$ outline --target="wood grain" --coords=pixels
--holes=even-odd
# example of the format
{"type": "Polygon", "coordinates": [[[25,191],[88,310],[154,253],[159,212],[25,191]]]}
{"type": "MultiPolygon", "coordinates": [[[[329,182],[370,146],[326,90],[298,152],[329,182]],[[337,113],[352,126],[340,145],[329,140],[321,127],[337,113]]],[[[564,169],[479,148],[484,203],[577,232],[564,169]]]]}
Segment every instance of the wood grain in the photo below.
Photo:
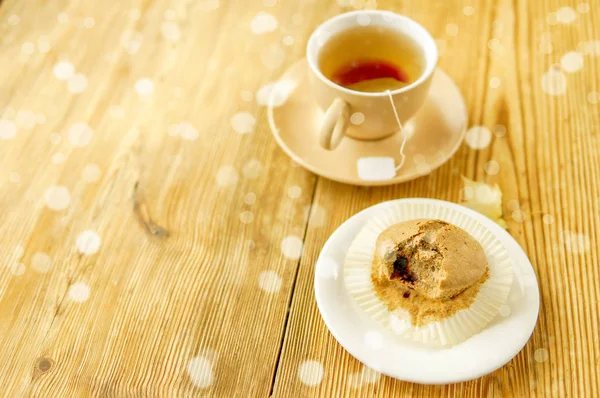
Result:
{"type": "Polygon", "coordinates": [[[505,126],[508,134],[496,138],[487,149],[476,151],[463,147],[450,162],[426,177],[410,183],[383,189],[361,189],[319,179],[314,202],[329,205],[330,222],[325,228],[313,228],[310,221],[292,305],[290,326],[286,329],[282,358],[283,366],[277,374],[275,390],[277,396],[469,396],[594,396],[598,390],[600,344],[597,328],[599,315],[598,250],[594,246],[599,234],[598,129],[593,127],[598,121],[598,107],[585,100],[600,72],[598,58],[586,56],[583,70],[567,77],[567,93],[554,98],[543,92],[540,81],[543,74],[567,52],[577,50],[578,43],[594,39],[592,23],[599,6],[592,3],[590,14],[580,14],[575,25],[548,26],[546,15],[565,5],[561,3],[528,5],[524,2],[446,2],[443,7],[397,6],[390,2],[378,1],[380,8],[391,9],[411,16],[422,22],[435,36],[444,40],[440,65],[456,79],[468,103],[471,124],[492,127],[498,124],[505,126]],[[360,376],[363,366],[349,355],[333,338],[320,318],[313,296],[314,264],[323,245],[331,233],[352,214],[381,201],[404,197],[431,197],[453,201],[461,199],[458,174],[500,185],[504,194],[505,212],[510,232],[526,250],[534,265],[540,285],[542,302],[539,321],[531,341],[516,358],[498,371],[472,382],[433,387],[401,382],[382,376],[375,384],[360,376]],[[324,365],[324,379],[317,387],[308,387],[298,379],[298,370],[304,360],[316,360],[324,365]],[[564,230],[585,234],[592,245],[578,254],[568,250],[561,239],[564,230]],[[539,53],[540,35],[547,30],[553,33],[553,53],[546,55],[539,53]],[[513,221],[511,201],[516,201],[527,217],[523,223],[513,221]],[[488,160],[496,160],[501,168],[497,175],[487,176],[484,167],[488,160]],[[502,52],[491,51],[488,44],[499,30],[502,52]],[[460,32],[454,37],[445,34],[445,23],[457,23],[460,32]],[[463,6],[473,5],[476,13],[468,18],[463,12],[463,6]],[[493,89],[488,85],[492,76],[501,79],[500,87],[493,89]],[[552,215],[554,222],[548,225],[542,221],[544,214],[552,215]],[[465,57],[465,44],[470,50],[465,57]]]}
{"type": "Polygon", "coordinates": [[[397,2],[393,1],[337,1],[147,0],[112,2],[6,0],[0,3],[0,119],[4,121],[0,144],[0,383],[6,397],[238,396],[434,396],[570,396],[593,397],[600,389],[600,250],[600,114],[592,93],[600,91],[600,57],[585,53],[582,70],[564,74],[567,88],[563,95],[551,96],[542,89],[542,76],[568,52],[584,49],[584,43],[599,40],[600,1],[589,1],[589,11],[578,2],[466,1],[397,2]],[[501,185],[504,196],[504,209],[510,232],[528,253],[538,276],[542,297],[540,318],[532,339],[519,355],[502,369],[475,381],[447,386],[420,386],[382,376],[371,382],[360,375],[364,368],[335,341],[320,318],[313,295],[314,264],[325,241],[340,224],[356,212],[381,201],[403,197],[427,197],[460,201],[461,175],[501,185]],[[468,104],[471,125],[506,126],[506,135],[496,135],[489,147],[476,151],[464,145],[448,163],[424,178],[391,187],[361,188],[328,181],[297,166],[279,149],[269,133],[265,107],[257,102],[256,93],[302,56],[310,31],[329,17],[354,8],[349,3],[397,11],[418,20],[439,40],[440,66],[456,80],[468,104]],[[309,359],[324,366],[324,378],[315,387],[301,383],[297,369],[309,359]],[[68,61],[87,81],[87,86],[56,78],[55,66],[68,61]],[[47,204],[48,188],[63,186],[71,199],[63,210],[53,210],[47,204]],[[252,19],[262,10],[277,19],[276,30],[252,34],[252,19]],[[88,229],[100,237],[98,252],[84,254],[77,240],[88,229]],[[247,134],[236,133],[231,118],[245,111],[256,121],[247,134]],[[574,22],[554,25],[552,13],[567,5],[575,10],[574,22]],[[304,244],[301,258],[280,248],[289,236],[304,244]],[[93,130],[89,141],[69,133],[74,124],[85,123],[93,130]],[[499,163],[499,173],[490,176],[484,168],[491,159],[499,163]],[[89,298],[73,289],[82,283],[89,287],[89,298]],[[517,208],[526,215],[523,223],[511,218],[517,208]],[[550,32],[552,52],[541,48],[550,32]],[[40,252],[50,257],[50,267],[46,271],[40,252]],[[17,127],[15,137],[8,135],[8,123],[17,127]],[[491,78],[499,78],[499,87],[490,87],[491,78]],[[288,35],[294,42],[281,44],[288,35]]]}

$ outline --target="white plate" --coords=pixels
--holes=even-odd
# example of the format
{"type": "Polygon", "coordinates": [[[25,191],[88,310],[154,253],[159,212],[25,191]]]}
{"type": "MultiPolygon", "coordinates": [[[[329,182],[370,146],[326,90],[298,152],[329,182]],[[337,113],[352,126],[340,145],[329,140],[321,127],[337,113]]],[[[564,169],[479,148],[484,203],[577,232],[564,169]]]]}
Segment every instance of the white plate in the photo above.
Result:
{"type": "Polygon", "coordinates": [[[528,258],[517,242],[503,229],[485,216],[457,204],[438,200],[415,198],[384,202],[361,211],[342,224],[332,235],[323,248],[316,265],[315,276],[315,294],[319,310],[329,330],[339,343],[352,355],[367,366],[387,375],[401,380],[426,384],[447,384],[475,379],[496,370],[512,359],[524,346],[533,332],[539,312],[539,290],[535,274],[528,258]],[[472,217],[489,229],[505,246],[511,257],[515,277],[506,307],[501,309],[500,313],[483,331],[460,344],[444,349],[431,349],[412,343],[390,333],[361,311],[347,292],[344,283],[342,269],[346,252],[353,239],[367,221],[377,213],[397,202],[428,203],[442,207],[449,207],[472,217]]]}

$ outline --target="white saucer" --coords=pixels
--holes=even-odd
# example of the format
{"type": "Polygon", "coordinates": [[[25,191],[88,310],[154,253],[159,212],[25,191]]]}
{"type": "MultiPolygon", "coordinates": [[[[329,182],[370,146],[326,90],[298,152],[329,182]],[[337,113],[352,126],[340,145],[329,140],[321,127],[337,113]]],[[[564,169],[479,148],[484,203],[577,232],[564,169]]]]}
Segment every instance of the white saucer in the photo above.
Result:
{"type": "Polygon", "coordinates": [[[401,162],[400,149],[403,137],[400,133],[380,140],[366,141],[345,137],[336,149],[328,151],[319,145],[318,132],[324,116],[313,97],[308,82],[308,66],[305,58],[290,66],[272,90],[268,108],[268,117],[271,130],[278,144],[293,160],[314,173],[333,180],[349,184],[370,186],[395,184],[413,179],[427,174],[444,163],[456,152],[463,140],[468,119],[463,98],[458,88],[449,76],[439,68],[434,73],[427,101],[415,116],[403,127],[409,136],[404,152],[407,157],[403,166],[396,174],[393,167],[401,162]],[[359,174],[359,159],[363,171],[359,174]]]}
{"type": "Polygon", "coordinates": [[[535,274],[528,258],[517,242],[503,229],[485,216],[457,204],[438,200],[414,198],[384,202],[366,209],[353,216],[339,227],[328,240],[322,250],[315,268],[315,292],[317,304],[324,321],[334,337],[348,352],[364,364],[386,375],[405,381],[427,384],[443,384],[460,382],[474,379],[494,371],[510,361],[524,346],[532,334],[539,313],[539,290],[535,274]],[[489,230],[503,243],[510,255],[515,276],[506,308],[482,331],[462,343],[446,349],[431,349],[406,341],[390,333],[361,311],[347,292],[344,283],[342,269],[346,252],[355,236],[369,219],[379,212],[397,203],[426,203],[443,208],[451,208],[473,218],[489,230]]]}

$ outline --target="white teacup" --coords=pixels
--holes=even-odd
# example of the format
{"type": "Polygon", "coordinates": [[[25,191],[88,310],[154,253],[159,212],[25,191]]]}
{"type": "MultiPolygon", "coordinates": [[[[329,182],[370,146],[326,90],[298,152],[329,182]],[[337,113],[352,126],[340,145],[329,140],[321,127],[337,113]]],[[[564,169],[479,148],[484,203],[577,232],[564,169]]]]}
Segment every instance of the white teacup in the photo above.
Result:
{"type": "Polygon", "coordinates": [[[344,13],[328,20],[318,27],[309,38],[306,55],[309,67],[309,79],[313,93],[319,105],[326,112],[320,132],[320,142],[322,147],[329,150],[338,146],[344,135],[363,140],[371,140],[383,138],[393,134],[399,130],[387,91],[373,93],[354,91],[336,84],[324,76],[319,67],[319,54],[324,44],[336,33],[357,26],[364,26],[366,20],[371,25],[383,26],[397,30],[412,39],[422,50],[425,61],[423,73],[417,80],[403,88],[391,91],[391,95],[400,119],[404,124],[419,110],[426,100],[431,81],[438,59],[438,54],[435,41],[426,29],[412,19],[389,11],[371,10],[344,13]],[[350,115],[358,111],[364,115],[364,121],[359,125],[349,126],[350,115]]]}

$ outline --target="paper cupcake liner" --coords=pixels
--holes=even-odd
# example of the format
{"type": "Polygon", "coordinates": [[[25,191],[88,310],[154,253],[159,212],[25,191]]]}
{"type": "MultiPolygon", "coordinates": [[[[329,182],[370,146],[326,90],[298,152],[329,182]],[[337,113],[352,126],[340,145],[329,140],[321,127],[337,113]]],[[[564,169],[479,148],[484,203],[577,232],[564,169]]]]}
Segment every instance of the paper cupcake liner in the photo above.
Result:
{"type": "Polygon", "coordinates": [[[488,230],[476,220],[456,210],[428,203],[417,204],[413,203],[399,203],[383,211],[368,222],[357,235],[350,246],[346,255],[344,266],[344,279],[347,290],[361,309],[373,319],[396,334],[412,341],[419,342],[429,346],[442,346],[458,344],[484,329],[497,314],[501,306],[506,303],[513,279],[513,274],[509,254],[501,242],[488,230]],[[418,327],[412,325],[409,313],[403,309],[389,311],[386,305],[375,293],[371,278],[371,270],[377,238],[385,229],[394,224],[418,218],[443,220],[463,229],[479,242],[485,253],[489,267],[490,277],[484,282],[470,307],[458,311],[450,317],[418,327]]]}

